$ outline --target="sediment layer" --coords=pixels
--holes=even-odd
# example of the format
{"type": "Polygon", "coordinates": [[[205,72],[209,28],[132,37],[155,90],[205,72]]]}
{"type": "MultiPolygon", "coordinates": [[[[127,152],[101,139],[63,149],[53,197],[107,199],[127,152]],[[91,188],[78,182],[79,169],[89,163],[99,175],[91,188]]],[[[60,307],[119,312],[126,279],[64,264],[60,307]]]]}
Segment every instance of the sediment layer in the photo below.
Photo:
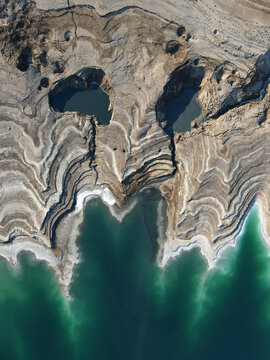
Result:
{"type": "MultiPolygon", "coordinates": [[[[65,292],[72,276],[72,268],[78,257],[75,241],[78,231],[78,223],[82,220],[84,197],[103,196],[110,206],[122,207],[141,187],[152,186],[159,188],[167,202],[168,225],[167,238],[161,248],[161,262],[180,248],[195,243],[201,246],[211,261],[216,257],[219,250],[239,233],[246,213],[254,201],[259,201],[266,217],[269,211],[268,197],[269,177],[269,89],[267,80],[270,75],[269,45],[270,31],[265,22],[269,14],[267,5],[253,1],[258,18],[256,24],[252,19],[232,13],[229,5],[214,6],[211,1],[189,2],[157,1],[149,3],[122,1],[77,1],[41,1],[26,3],[16,2],[3,5],[0,32],[0,76],[3,88],[0,96],[1,144],[0,197],[1,201],[0,254],[15,263],[18,251],[29,250],[46,260],[56,271],[65,292]],[[85,88],[94,80],[109,94],[112,117],[108,126],[100,125],[95,117],[72,112],[60,113],[51,108],[49,99],[55,92],[75,81],[85,88]],[[184,87],[200,86],[199,101],[203,110],[203,122],[184,134],[173,134],[166,121],[165,102],[179,94],[184,87]]],[[[264,220],[264,233],[268,238],[270,229],[264,220]]],[[[250,2],[242,1],[241,6],[250,8],[250,2]]]]}

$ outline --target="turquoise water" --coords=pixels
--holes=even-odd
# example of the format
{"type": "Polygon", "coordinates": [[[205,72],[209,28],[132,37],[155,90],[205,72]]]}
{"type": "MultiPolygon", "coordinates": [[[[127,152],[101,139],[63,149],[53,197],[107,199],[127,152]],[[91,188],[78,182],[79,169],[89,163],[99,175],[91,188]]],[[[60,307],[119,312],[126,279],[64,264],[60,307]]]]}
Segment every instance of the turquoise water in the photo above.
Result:
{"type": "Polygon", "coordinates": [[[270,355],[270,266],[269,251],[260,235],[258,211],[255,207],[249,215],[244,231],[235,248],[227,248],[215,269],[207,273],[206,262],[197,249],[185,253],[168,264],[165,270],[158,267],[155,262],[157,247],[155,243],[156,231],[155,221],[158,197],[142,196],[139,203],[121,224],[112,218],[107,208],[99,201],[91,201],[87,206],[78,243],[82,260],[76,267],[70,291],[72,299],[69,303],[63,299],[53,275],[43,263],[35,261],[30,254],[21,254],[20,259],[20,268],[15,270],[2,259],[0,265],[0,359],[65,359],[130,360],[166,359],[171,360],[231,359],[266,360],[270,355]]]}
{"type": "Polygon", "coordinates": [[[80,90],[73,87],[69,87],[51,97],[51,104],[53,108],[61,112],[70,111],[77,111],[83,114],[91,115],[95,115],[97,117],[99,124],[105,125],[109,124],[111,116],[111,112],[112,111],[108,110],[110,104],[110,100],[108,94],[101,89],[98,84],[92,83],[90,88],[86,90],[80,90]]]}
{"type": "Polygon", "coordinates": [[[201,115],[201,108],[197,100],[198,90],[194,90],[189,88],[190,89],[184,89],[178,97],[174,98],[167,103],[166,108],[166,113],[167,121],[171,124],[174,131],[179,132],[185,132],[191,130],[191,122],[201,115]]]}

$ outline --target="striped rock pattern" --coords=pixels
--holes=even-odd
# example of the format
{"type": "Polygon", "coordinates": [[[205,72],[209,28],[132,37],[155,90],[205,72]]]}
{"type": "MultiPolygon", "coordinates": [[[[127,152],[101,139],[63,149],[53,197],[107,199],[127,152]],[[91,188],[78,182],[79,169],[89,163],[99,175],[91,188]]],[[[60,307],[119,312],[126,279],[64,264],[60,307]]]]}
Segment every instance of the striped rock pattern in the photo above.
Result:
{"type": "MultiPolygon", "coordinates": [[[[103,0],[49,1],[24,2],[15,0],[1,5],[0,32],[0,77],[3,90],[0,95],[0,180],[0,254],[15,264],[19,251],[31,250],[37,258],[46,260],[55,270],[63,289],[67,291],[78,256],[75,240],[83,213],[82,206],[86,197],[100,196],[111,205],[122,206],[141,187],[154,186],[160,189],[167,202],[168,225],[167,236],[160,250],[160,262],[164,263],[182,248],[194,244],[199,245],[210,261],[216,258],[219,250],[239,233],[245,216],[253,203],[258,201],[265,216],[269,213],[268,199],[269,107],[268,79],[270,74],[268,12],[267,3],[260,1],[242,1],[237,5],[249,10],[240,16],[232,13],[230,3],[203,0],[196,2],[155,0],[155,7],[153,1],[103,0]],[[64,88],[73,80],[88,86],[94,80],[109,94],[112,116],[109,125],[101,126],[95,117],[72,112],[59,113],[50,106],[50,96],[60,87],[64,88]],[[184,134],[172,134],[168,129],[165,113],[166,101],[180,94],[182,87],[201,86],[199,98],[206,122],[184,134]],[[256,22],[248,16],[251,7],[256,13],[256,22]]],[[[264,219],[263,228],[266,238],[270,230],[264,219]]]]}
{"type": "Polygon", "coordinates": [[[161,185],[162,192],[168,202],[169,239],[162,254],[161,262],[166,263],[169,257],[174,255],[182,249],[198,244],[211,264],[217,257],[218,253],[225,245],[233,242],[241,230],[245,218],[252,205],[256,202],[260,205],[263,223],[262,229],[266,240],[270,240],[269,223],[268,218],[269,214],[270,148],[270,117],[269,110],[270,86],[262,101],[256,101],[234,108],[219,118],[203,124],[201,128],[194,130],[188,134],[184,138],[176,135],[176,160],[178,170],[174,177],[161,185]]]}

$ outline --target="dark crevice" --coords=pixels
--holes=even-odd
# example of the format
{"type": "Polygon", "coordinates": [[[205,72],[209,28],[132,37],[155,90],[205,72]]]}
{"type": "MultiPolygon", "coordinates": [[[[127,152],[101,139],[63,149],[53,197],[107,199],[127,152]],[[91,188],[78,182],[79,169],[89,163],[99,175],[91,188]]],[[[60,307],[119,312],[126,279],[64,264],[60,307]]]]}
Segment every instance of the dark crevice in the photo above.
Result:
{"type": "MultiPolygon", "coordinates": [[[[89,143],[89,150],[90,158],[89,167],[92,168],[92,164],[95,162],[96,144],[96,123],[94,118],[92,117],[91,116],[90,120],[92,127],[92,135],[91,139],[89,143]]],[[[95,166],[94,167],[95,169],[95,166]]]]}
{"type": "Polygon", "coordinates": [[[97,167],[96,163],[93,167],[94,172],[95,170],[96,177],[94,185],[94,189],[95,188],[99,177],[98,173],[96,167],[97,169],[97,167]]]}
{"type": "MultiPolygon", "coordinates": [[[[29,235],[27,234],[16,234],[18,235],[13,235],[9,237],[7,241],[3,241],[1,244],[5,245],[13,243],[14,240],[19,237],[22,238],[22,237],[27,238],[29,238],[29,235]]],[[[33,238],[35,238],[34,235],[33,238]]]]}
{"type": "Polygon", "coordinates": [[[49,13],[51,12],[55,13],[61,12],[67,10],[67,9],[71,11],[75,9],[88,9],[92,11],[95,11],[100,17],[101,18],[109,18],[113,16],[121,14],[129,10],[136,10],[136,9],[145,13],[148,14],[156,16],[161,19],[169,23],[169,24],[173,24],[179,26],[179,24],[172,20],[162,16],[156,12],[149,10],[143,8],[135,5],[125,6],[117,10],[112,11],[107,13],[103,15],[101,15],[97,12],[95,7],[91,6],[92,5],[82,4],[70,5],[70,1],[68,0],[67,1],[68,7],[66,7],[55,9],[50,9],[44,10],[45,13],[49,13]]]}
{"type": "Polygon", "coordinates": [[[175,169],[172,175],[173,176],[174,176],[178,169],[175,154],[175,149],[174,134],[172,128],[170,127],[171,128],[164,131],[170,136],[170,142],[171,158],[172,162],[175,169]]]}
{"type": "Polygon", "coordinates": [[[72,8],[70,4],[70,0],[67,0],[68,8],[70,10],[72,18],[72,21],[74,25],[74,29],[75,39],[77,38],[77,25],[74,18],[74,14],[72,8]]]}
{"type": "MultiPolygon", "coordinates": [[[[140,181],[138,180],[142,179],[145,180],[145,173],[149,173],[149,169],[153,163],[153,159],[151,159],[145,162],[144,162],[142,167],[141,167],[137,170],[133,172],[129,175],[123,179],[121,183],[126,186],[130,186],[131,184],[135,182],[139,184],[140,186],[140,181]],[[137,178],[136,175],[140,175],[137,178]]],[[[163,160],[168,160],[170,156],[166,155],[162,155],[156,158],[155,159],[155,163],[160,161],[163,160]]],[[[176,169],[170,174],[165,176],[164,178],[169,178],[175,174],[176,169]]],[[[173,163],[176,167],[176,163],[174,159],[173,163]]],[[[175,155],[175,152],[173,148],[172,150],[175,155]]]]}
{"type": "Polygon", "coordinates": [[[83,174],[77,179],[72,188],[72,192],[68,201],[63,210],[62,205],[65,204],[68,194],[67,188],[71,180],[71,176],[82,163],[89,160],[91,155],[89,151],[82,159],[72,165],[66,172],[64,176],[63,183],[63,190],[60,196],[59,201],[52,206],[48,212],[42,224],[41,229],[46,231],[48,225],[51,217],[56,220],[52,220],[52,224],[50,224],[50,230],[48,230],[52,249],[56,248],[56,230],[58,225],[63,218],[68,214],[75,210],[76,204],[77,203],[76,196],[77,186],[81,180],[81,176],[83,176],[83,174]],[[59,211],[62,214],[58,215],[59,211]]]}
{"type": "MultiPolygon", "coordinates": [[[[61,194],[58,202],[51,207],[46,216],[41,226],[41,230],[46,228],[52,216],[56,220],[50,225],[51,229],[49,232],[50,237],[51,247],[53,250],[56,246],[56,231],[57,227],[62,219],[68,214],[75,210],[76,204],[77,203],[76,198],[77,186],[80,182],[83,174],[77,179],[72,188],[72,193],[69,200],[65,206],[65,210],[61,207],[65,204],[68,194],[67,188],[73,174],[84,162],[89,161],[89,167],[95,171],[96,175],[98,176],[96,169],[95,159],[96,147],[96,123],[94,117],[90,117],[90,122],[92,126],[92,130],[90,134],[91,138],[88,146],[89,150],[85,156],[80,160],[75,162],[66,172],[64,176],[63,183],[63,190],[61,194]],[[62,212],[58,217],[57,214],[62,211],[62,212]]],[[[96,178],[95,182],[97,182],[97,176],[96,178]]]]}

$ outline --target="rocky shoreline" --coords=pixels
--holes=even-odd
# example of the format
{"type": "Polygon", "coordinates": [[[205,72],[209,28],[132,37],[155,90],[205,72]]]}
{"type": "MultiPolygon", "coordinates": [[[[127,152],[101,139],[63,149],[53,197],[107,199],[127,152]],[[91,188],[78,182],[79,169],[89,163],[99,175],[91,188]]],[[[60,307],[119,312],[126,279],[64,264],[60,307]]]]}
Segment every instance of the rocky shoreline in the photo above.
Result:
{"type": "MultiPolygon", "coordinates": [[[[209,0],[172,2],[156,0],[154,7],[136,0],[132,6],[129,1],[105,1],[45,2],[39,0],[35,2],[10,2],[1,6],[2,10],[0,29],[0,79],[4,87],[0,97],[1,176],[0,185],[1,210],[0,233],[0,255],[15,263],[18,251],[27,250],[46,260],[55,270],[63,289],[67,294],[74,264],[79,260],[76,245],[79,224],[82,220],[84,199],[90,194],[104,196],[103,201],[117,204],[116,214],[122,213],[119,209],[140,189],[152,186],[160,190],[167,204],[168,227],[164,253],[171,254],[196,243],[211,262],[225,245],[233,241],[242,227],[246,215],[255,201],[260,204],[264,236],[270,243],[270,227],[266,224],[269,212],[270,96],[269,78],[270,74],[270,32],[266,19],[270,19],[270,9],[260,9],[256,1],[252,2],[258,15],[256,20],[232,13],[229,6],[216,4],[209,0]],[[71,82],[87,88],[94,81],[110,96],[111,121],[107,126],[100,125],[95,117],[72,112],[59,113],[50,106],[50,96],[71,82]],[[179,134],[172,132],[166,120],[165,105],[168,100],[180,94],[182,89],[200,86],[199,99],[203,112],[203,122],[194,123],[191,131],[179,134]]],[[[243,1],[241,6],[248,9],[250,2],[243,1]]]]}

